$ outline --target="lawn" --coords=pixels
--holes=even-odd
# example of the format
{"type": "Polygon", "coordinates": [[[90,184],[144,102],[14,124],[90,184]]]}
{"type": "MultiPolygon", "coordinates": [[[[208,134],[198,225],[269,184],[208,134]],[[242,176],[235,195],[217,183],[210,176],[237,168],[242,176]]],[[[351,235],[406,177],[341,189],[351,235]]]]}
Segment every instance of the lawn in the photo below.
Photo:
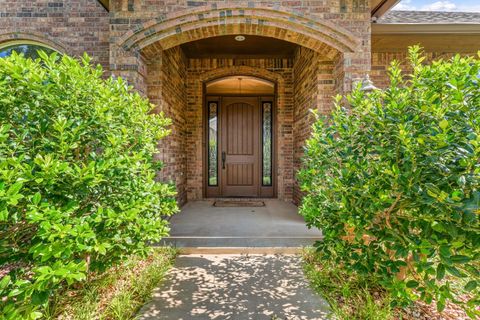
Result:
{"type": "MultiPolygon", "coordinates": [[[[402,308],[393,308],[389,305],[394,298],[373,279],[362,278],[351,274],[346,271],[338,265],[326,263],[320,259],[314,248],[305,248],[303,252],[304,266],[304,272],[313,289],[328,301],[331,307],[336,319],[341,320],[387,320],[391,319],[416,320],[434,320],[455,319],[457,320],[470,319],[460,306],[453,303],[447,303],[445,310],[441,313],[437,312],[435,301],[428,305],[420,301],[414,302],[410,307],[402,308]]],[[[461,281],[458,281],[458,289],[462,288],[465,284],[461,281]]],[[[466,302],[467,297],[458,297],[466,302]]]]}
{"type": "Polygon", "coordinates": [[[138,310],[149,300],[154,289],[162,280],[172,264],[177,253],[175,249],[169,248],[156,248],[148,257],[144,258],[136,256],[131,257],[118,267],[114,267],[99,276],[94,276],[86,282],[78,284],[76,288],[71,288],[57,294],[49,304],[45,313],[45,319],[70,319],[74,320],[107,319],[133,319],[138,310]]]}

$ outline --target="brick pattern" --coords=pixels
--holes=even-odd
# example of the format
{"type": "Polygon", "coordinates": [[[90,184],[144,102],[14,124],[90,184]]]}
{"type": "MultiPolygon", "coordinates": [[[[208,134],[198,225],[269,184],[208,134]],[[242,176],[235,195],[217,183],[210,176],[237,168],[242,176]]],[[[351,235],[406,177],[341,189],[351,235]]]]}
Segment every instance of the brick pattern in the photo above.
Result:
{"type": "MultiPolygon", "coordinates": [[[[293,70],[294,74],[294,102],[295,106],[294,119],[294,155],[293,170],[295,175],[301,167],[301,162],[304,152],[305,141],[309,136],[314,118],[310,110],[316,110],[322,114],[328,114],[332,106],[332,97],[335,93],[335,89],[336,83],[334,75],[334,61],[326,58],[311,50],[301,47],[296,50],[293,70]]],[[[299,204],[302,196],[297,180],[295,178],[293,196],[294,203],[299,204]]]]}
{"type": "MultiPolygon", "coordinates": [[[[377,88],[384,88],[388,87],[390,83],[388,74],[388,70],[393,61],[398,61],[404,74],[408,74],[411,70],[411,66],[409,64],[407,50],[403,51],[397,52],[372,52],[372,68],[370,74],[371,79],[377,88]]],[[[426,62],[430,62],[434,60],[444,59],[448,59],[454,56],[457,53],[449,52],[425,52],[426,62]]],[[[471,53],[462,53],[462,55],[469,56],[477,56],[477,53],[472,51],[471,53]]]]}
{"type": "MultiPolygon", "coordinates": [[[[243,33],[241,34],[269,35],[277,38],[294,42],[317,51],[327,50],[327,45],[339,51],[346,52],[354,52],[360,43],[350,31],[328,20],[319,19],[306,13],[301,13],[294,10],[276,5],[251,2],[230,1],[226,3],[212,3],[191,8],[186,10],[163,13],[157,17],[137,25],[118,39],[117,44],[122,47],[143,49],[152,44],[160,45],[164,50],[181,44],[185,42],[193,41],[211,36],[243,33]]],[[[126,20],[116,20],[124,22],[126,20]]],[[[149,50],[145,50],[148,54],[149,50]]]]}
{"type": "Polygon", "coordinates": [[[189,41],[220,35],[241,33],[272,37],[292,42],[311,49],[330,58],[343,54],[342,77],[338,87],[345,91],[349,91],[351,80],[363,76],[370,68],[370,12],[368,0],[345,1],[282,1],[281,3],[273,1],[240,1],[236,0],[224,1],[156,1],[138,0],[130,3],[126,0],[111,1],[110,36],[110,66],[113,72],[129,78],[138,89],[143,92],[145,88],[142,75],[130,69],[138,64],[140,54],[149,59],[158,55],[161,51],[189,41]]]}
{"type": "Polygon", "coordinates": [[[187,169],[186,142],[187,122],[186,113],[187,101],[186,89],[187,77],[186,66],[187,60],[179,46],[165,51],[148,65],[147,86],[148,96],[151,102],[158,106],[156,112],[163,112],[166,117],[170,118],[172,122],[170,135],[159,142],[157,157],[164,163],[164,168],[158,172],[158,179],[165,182],[170,182],[176,185],[177,191],[177,199],[180,204],[186,203],[187,198],[186,191],[187,177],[186,173],[187,169]]]}
{"type": "Polygon", "coordinates": [[[108,70],[109,60],[109,29],[108,12],[95,0],[2,0],[0,4],[0,43],[12,40],[30,40],[42,42],[64,53],[79,56],[86,52],[93,57],[95,61],[101,64],[108,70]]]}

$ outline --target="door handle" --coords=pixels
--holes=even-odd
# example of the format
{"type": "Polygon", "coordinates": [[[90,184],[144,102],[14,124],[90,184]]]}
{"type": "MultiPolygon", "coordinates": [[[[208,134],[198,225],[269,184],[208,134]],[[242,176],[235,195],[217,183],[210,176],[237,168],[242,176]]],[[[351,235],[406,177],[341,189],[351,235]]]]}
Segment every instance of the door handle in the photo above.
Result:
{"type": "Polygon", "coordinates": [[[224,150],[222,153],[222,169],[225,169],[226,153],[224,150]]]}

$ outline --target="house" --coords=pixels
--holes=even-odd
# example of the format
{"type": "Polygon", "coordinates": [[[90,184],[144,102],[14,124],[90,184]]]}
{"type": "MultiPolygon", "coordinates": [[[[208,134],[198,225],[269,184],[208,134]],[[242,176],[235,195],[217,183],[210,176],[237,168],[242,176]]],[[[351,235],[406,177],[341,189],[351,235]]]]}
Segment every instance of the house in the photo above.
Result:
{"type": "Polygon", "coordinates": [[[179,203],[213,197],[272,197],[298,203],[301,193],[295,180],[312,120],[310,108],[326,114],[331,110],[334,95],[349,92],[354,82],[369,74],[377,88],[388,85],[387,68],[393,59],[405,60],[407,46],[420,43],[424,47],[429,58],[449,57],[454,53],[475,54],[480,48],[480,13],[417,12],[389,11],[397,0],[239,1],[125,0],[9,0],[0,2],[0,55],[7,55],[12,50],[31,50],[40,47],[78,56],[86,52],[110,74],[124,78],[173,120],[171,135],[159,143],[159,155],[166,165],[158,175],[161,180],[174,182],[177,186],[179,203]]]}

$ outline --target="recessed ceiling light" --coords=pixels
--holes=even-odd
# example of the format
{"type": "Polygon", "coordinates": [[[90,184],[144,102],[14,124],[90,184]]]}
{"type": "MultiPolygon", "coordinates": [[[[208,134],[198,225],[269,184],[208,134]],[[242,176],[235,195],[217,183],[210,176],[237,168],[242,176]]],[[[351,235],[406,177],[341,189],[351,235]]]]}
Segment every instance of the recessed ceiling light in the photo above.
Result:
{"type": "Polygon", "coordinates": [[[236,37],[235,35],[235,40],[240,42],[245,40],[245,36],[241,35],[237,35],[236,37]]]}

